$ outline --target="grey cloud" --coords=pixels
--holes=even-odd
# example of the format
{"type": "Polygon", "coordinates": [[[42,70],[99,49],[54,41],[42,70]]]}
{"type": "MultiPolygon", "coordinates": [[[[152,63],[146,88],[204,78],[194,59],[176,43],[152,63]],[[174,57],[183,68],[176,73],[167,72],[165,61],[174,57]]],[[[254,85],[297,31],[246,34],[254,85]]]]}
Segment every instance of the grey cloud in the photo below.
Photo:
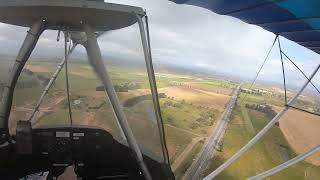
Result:
{"type": "MultiPolygon", "coordinates": [[[[199,68],[205,68],[216,72],[230,74],[244,77],[248,79],[252,78],[263,60],[274,38],[274,34],[266,31],[261,28],[247,24],[237,19],[225,16],[221,16],[202,8],[184,5],[178,5],[166,0],[107,0],[110,2],[140,6],[146,9],[149,17],[151,38],[153,57],[155,63],[174,63],[178,65],[199,68]]],[[[139,33],[138,26],[135,25],[131,27],[115,31],[108,32],[98,40],[103,54],[130,60],[142,60],[143,55],[139,33]]],[[[16,52],[25,36],[27,28],[17,27],[8,25],[0,24],[0,49],[4,52],[16,52]]],[[[63,56],[63,42],[56,42],[57,31],[46,31],[39,41],[39,44],[34,55],[40,55],[44,53],[49,56],[54,56],[58,58],[63,56]]],[[[274,55],[267,63],[260,79],[271,79],[281,81],[279,59],[274,55]]],[[[315,62],[320,62],[315,59],[315,55],[303,52],[304,57],[297,57],[297,59],[305,58],[312,59],[312,67],[309,62],[300,64],[304,70],[309,71],[314,67],[315,62]]],[[[84,54],[84,49],[80,48],[76,52],[84,54]]],[[[289,70],[288,75],[293,76],[295,71],[289,70]]],[[[290,41],[286,43],[292,45],[290,41]]]]}

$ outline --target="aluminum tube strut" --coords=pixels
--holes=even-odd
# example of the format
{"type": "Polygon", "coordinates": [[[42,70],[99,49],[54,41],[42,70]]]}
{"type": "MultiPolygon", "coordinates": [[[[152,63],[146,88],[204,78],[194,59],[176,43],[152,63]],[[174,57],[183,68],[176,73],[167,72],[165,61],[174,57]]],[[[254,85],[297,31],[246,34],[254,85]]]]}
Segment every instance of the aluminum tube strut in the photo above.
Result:
{"type": "MultiPolygon", "coordinates": [[[[57,77],[61,71],[66,61],[66,58],[63,58],[58,66],[58,67],[52,76],[50,80],[46,86],[44,91],[42,93],[31,115],[29,119],[30,122],[31,120],[32,125],[36,124],[38,121],[36,117],[36,115],[39,111],[39,109],[44,99],[44,98],[52,86],[55,81],[57,77]]],[[[71,48],[69,52],[67,57],[69,57],[77,45],[75,42],[71,48]]]]}
{"type": "Polygon", "coordinates": [[[135,155],[135,157],[141,169],[145,179],[150,180],[152,179],[148,169],[145,163],[144,163],[142,154],[128,122],[123,108],[119,100],[111,80],[103,62],[100,49],[97,41],[96,36],[92,28],[88,25],[84,25],[84,29],[87,36],[87,40],[84,46],[87,52],[88,57],[89,61],[93,67],[96,72],[98,76],[101,80],[106,91],[109,97],[110,101],[115,113],[117,118],[126,137],[129,146],[135,155]]]}
{"type": "Polygon", "coordinates": [[[157,122],[158,128],[160,134],[160,138],[162,149],[164,160],[164,161],[168,163],[169,162],[169,158],[167,153],[165,152],[166,150],[163,128],[160,128],[163,126],[162,121],[160,106],[158,99],[158,93],[156,83],[153,66],[152,63],[151,50],[149,45],[148,44],[143,22],[141,16],[137,15],[136,13],[137,20],[139,27],[142,45],[143,46],[144,56],[146,64],[149,81],[150,86],[151,90],[153,103],[157,122]]]}
{"type": "Polygon", "coordinates": [[[287,106],[284,106],[282,110],[254,137],[244,146],[230,158],[224,163],[220,166],[214,171],[204,178],[204,180],[209,180],[214,178],[218,175],[224,170],[228,167],[235,161],[238,159],[264,135],[269,130],[273,127],[275,123],[279,121],[279,120],[282,116],[289,108],[288,106],[289,106],[294,103],[295,99],[296,100],[316,74],[320,68],[320,64],[319,64],[312,74],[309,76],[309,80],[307,80],[297,93],[293,96],[287,104],[287,106]]]}
{"type": "MultiPolygon", "coordinates": [[[[117,117],[115,112],[113,108],[111,108],[114,116],[115,118],[115,119],[117,126],[119,129],[121,140],[123,143],[126,143],[127,141],[126,137],[122,128],[117,117]]],[[[111,104],[111,102],[107,93],[105,89],[106,97],[106,99],[107,103],[111,104]]]]}
{"type": "Polygon", "coordinates": [[[318,152],[320,151],[320,145],[317,145],[317,146],[302,154],[297,156],[294,158],[286,162],[271,169],[255,176],[253,177],[248,178],[248,180],[258,180],[263,179],[267,177],[275,174],[297,163],[318,152]]]}
{"type": "Polygon", "coordinates": [[[31,54],[37,43],[40,36],[45,29],[45,21],[42,20],[38,20],[33,24],[28,32],[22,45],[16,58],[15,63],[9,75],[8,81],[6,82],[6,86],[4,87],[2,95],[2,99],[0,107],[0,128],[4,128],[6,133],[9,139],[9,124],[8,122],[10,114],[13,99],[13,95],[16,84],[19,76],[25,64],[29,58],[31,54]]]}
{"type": "MultiPolygon", "coordinates": [[[[86,34],[83,32],[73,32],[71,35],[71,39],[78,44],[84,45],[86,43],[87,39],[86,34]]],[[[113,115],[114,115],[117,126],[119,129],[121,139],[120,140],[124,143],[126,143],[127,142],[125,136],[121,127],[117,118],[113,109],[112,108],[113,115]]],[[[105,32],[101,32],[97,34],[96,33],[96,38],[98,38],[108,32],[106,32],[105,30],[105,32]]],[[[110,100],[107,94],[106,95],[106,102],[110,104],[110,100]]],[[[105,89],[104,92],[106,93],[105,89]]]]}

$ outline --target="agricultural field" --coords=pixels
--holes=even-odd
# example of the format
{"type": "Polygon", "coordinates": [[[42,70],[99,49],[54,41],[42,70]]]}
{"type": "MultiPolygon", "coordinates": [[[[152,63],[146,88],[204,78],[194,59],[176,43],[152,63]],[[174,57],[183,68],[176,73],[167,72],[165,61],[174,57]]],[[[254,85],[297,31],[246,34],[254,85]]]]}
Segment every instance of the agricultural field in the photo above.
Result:
{"type": "MultiPolygon", "coordinates": [[[[320,125],[320,120],[319,116],[314,115],[301,112],[297,110],[289,110],[280,121],[280,128],[287,140],[290,145],[296,153],[302,153],[314,147],[320,143],[320,138],[314,138],[316,137],[320,137],[320,133],[319,129],[320,125]]],[[[316,166],[320,166],[320,153],[316,153],[316,154],[306,159],[306,161],[316,166]]]]}
{"type": "MultiPolygon", "coordinates": [[[[193,77],[188,75],[184,75],[165,72],[167,73],[158,72],[156,75],[157,84],[159,92],[159,98],[163,118],[166,137],[171,163],[176,165],[176,169],[177,177],[180,177],[191,163],[201,148],[207,136],[211,133],[216,121],[221,115],[227,102],[235,86],[232,82],[218,79],[193,77]]],[[[140,144],[148,148],[156,154],[161,155],[160,142],[156,120],[150,93],[148,77],[145,69],[135,67],[131,68],[116,66],[109,66],[108,69],[120,100],[123,103],[125,112],[134,134],[140,144]]],[[[103,128],[109,131],[114,137],[120,141],[122,140],[109,100],[108,100],[101,84],[90,65],[82,63],[69,63],[70,100],[72,109],[73,124],[80,125],[89,125],[103,128]]],[[[10,119],[10,127],[11,133],[15,133],[15,125],[18,120],[28,120],[39,97],[58,64],[31,62],[26,67],[18,81],[21,87],[15,89],[14,103],[10,119]],[[25,86],[26,82],[32,82],[32,86],[25,86]]],[[[45,126],[52,126],[69,125],[68,105],[66,95],[65,71],[63,68],[57,79],[45,98],[36,117],[38,121],[34,127],[45,126]]],[[[4,76],[8,73],[4,73],[2,80],[5,80],[4,76]]]]}
{"type": "MultiPolygon", "coordinates": [[[[277,123],[264,137],[238,160],[219,175],[216,179],[244,179],[248,178],[282,163],[294,157],[298,154],[303,152],[319,142],[319,131],[315,130],[320,127],[318,123],[320,117],[315,118],[295,110],[291,110],[280,120],[280,124],[277,123]],[[309,127],[314,126],[312,132],[306,131],[306,125],[309,127]]],[[[224,138],[221,152],[218,152],[215,157],[211,159],[211,163],[205,174],[210,173],[230,157],[244,145],[260,130],[271,120],[275,112],[279,111],[279,104],[281,104],[281,99],[272,98],[272,97],[267,98],[263,96],[251,93],[242,92],[235,108],[224,138]]],[[[320,156],[316,155],[267,179],[276,180],[288,179],[292,180],[299,179],[318,179],[320,176],[320,166],[316,164],[320,156]]]]}
{"type": "MultiPolygon", "coordinates": [[[[159,94],[159,99],[171,165],[178,180],[181,178],[200,150],[215,126],[216,122],[223,112],[236,84],[230,81],[212,78],[200,77],[195,77],[168,72],[157,72],[156,77],[159,94]]],[[[319,117],[308,115],[300,111],[290,110],[272,130],[244,156],[220,175],[217,179],[243,179],[268,169],[289,159],[319,143],[319,123],[319,117]],[[309,131],[304,131],[307,126],[309,131]]],[[[148,148],[155,154],[161,155],[161,148],[160,141],[147,74],[145,69],[135,67],[131,68],[116,66],[108,66],[109,72],[134,134],[141,145],[148,148]]],[[[261,89],[260,87],[253,90],[243,89],[239,96],[238,102],[234,111],[223,141],[221,151],[213,158],[207,173],[214,169],[250,140],[275,114],[283,104],[284,97],[280,90],[268,88],[261,89]]],[[[73,123],[77,125],[88,125],[103,128],[112,134],[117,140],[122,141],[122,137],[109,101],[99,80],[88,64],[80,63],[69,63],[69,75],[73,123]]],[[[15,133],[14,128],[17,120],[28,120],[42,91],[56,68],[56,64],[32,62],[27,64],[19,79],[15,91],[12,111],[9,125],[11,133],[15,133]]],[[[44,126],[70,125],[66,95],[65,73],[63,69],[45,99],[36,117],[38,121],[35,127],[44,126]]],[[[315,179],[320,176],[320,153],[303,162],[276,175],[270,179],[315,179]]],[[[12,64],[3,62],[0,67],[0,73],[2,86],[12,64]]],[[[305,108],[309,107],[312,101],[300,98],[296,106],[305,108]]],[[[316,106],[312,106],[314,111],[316,106]]]]}

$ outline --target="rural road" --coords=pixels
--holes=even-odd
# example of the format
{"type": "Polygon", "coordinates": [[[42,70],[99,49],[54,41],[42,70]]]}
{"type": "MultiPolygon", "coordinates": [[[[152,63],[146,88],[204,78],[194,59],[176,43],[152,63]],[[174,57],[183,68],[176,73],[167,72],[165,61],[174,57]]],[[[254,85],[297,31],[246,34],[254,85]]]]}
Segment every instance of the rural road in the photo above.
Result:
{"type": "Polygon", "coordinates": [[[173,172],[177,172],[176,171],[181,165],[183,161],[187,158],[191,151],[194,146],[202,139],[204,138],[198,137],[194,138],[193,139],[184,150],[178,157],[171,166],[173,172]]]}
{"type": "Polygon", "coordinates": [[[217,147],[218,147],[223,137],[229,121],[233,109],[240,91],[240,86],[238,86],[234,92],[225,110],[220,119],[217,123],[217,125],[214,129],[212,134],[208,139],[206,143],[201,150],[191,165],[187,170],[183,178],[183,180],[198,180],[202,178],[203,174],[202,174],[207,167],[209,163],[209,160],[213,157],[217,147]]]}

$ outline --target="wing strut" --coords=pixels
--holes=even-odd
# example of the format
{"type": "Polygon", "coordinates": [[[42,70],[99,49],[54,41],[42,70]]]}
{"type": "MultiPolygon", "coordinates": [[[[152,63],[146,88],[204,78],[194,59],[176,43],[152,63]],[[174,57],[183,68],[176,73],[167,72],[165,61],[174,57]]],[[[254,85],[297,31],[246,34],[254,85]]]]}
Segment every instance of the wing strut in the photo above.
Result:
{"type": "Polygon", "coordinates": [[[152,58],[151,51],[150,38],[149,33],[148,18],[149,17],[145,16],[146,24],[146,31],[145,31],[143,22],[141,17],[137,14],[135,14],[137,18],[140,32],[141,40],[143,48],[145,60],[151,91],[154,108],[159,132],[161,145],[164,159],[168,164],[170,164],[169,159],[168,151],[166,145],[165,138],[165,134],[162,119],[157,88],[156,81],[154,73],[152,58]]]}
{"type": "Polygon", "coordinates": [[[292,159],[286,162],[271,169],[255,176],[253,177],[248,178],[248,180],[259,180],[267,177],[277,173],[299,162],[310,156],[311,156],[316,153],[320,151],[320,145],[318,145],[316,146],[310,150],[300,155],[299,155],[292,159]]]}
{"type": "Polygon", "coordinates": [[[6,132],[5,133],[9,141],[10,142],[11,142],[10,138],[9,125],[8,123],[12,104],[14,92],[15,87],[19,76],[25,64],[29,58],[31,54],[37,43],[40,36],[45,29],[45,20],[38,20],[33,24],[28,32],[22,45],[16,58],[15,64],[14,65],[11,71],[7,82],[3,90],[2,97],[0,113],[0,128],[4,128],[6,132]]]}
{"type": "Polygon", "coordinates": [[[152,179],[149,171],[146,165],[143,160],[143,157],[137,142],[135,138],[128,122],[123,108],[117,95],[109,75],[102,60],[101,52],[97,41],[96,36],[92,28],[88,25],[84,25],[84,29],[87,36],[87,40],[84,46],[87,52],[89,61],[92,66],[100,79],[109,97],[112,106],[123,131],[125,135],[130,148],[131,148],[140,167],[143,173],[144,177],[148,180],[152,179]]]}
{"type": "MultiPolygon", "coordinates": [[[[29,119],[30,122],[31,120],[32,125],[36,124],[38,121],[37,116],[39,112],[40,109],[39,109],[44,99],[44,98],[49,91],[56,79],[63,67],[66,61],[66,58],[63,58],[58,66],[58,67],[52,76],[50,80],[46,86],[44,91],[42,93],[31,115],[29,119]]],[[[71,48],[69,52],[67,57],[69,57],[75,48],[76,48],[77,44],[78,43],[74,43],[71,48]]]]}
{"type": "Polygon", "coordinates": [[[284,114],[295,101],[311,81],[319,70],[320,68],[320,64],[319,64],[300,89],[289,101],[277,115],[254,137],[244,146],[230,158],[224,163],[206,177],[205,176],[204,180],[209,180],[214,178],[238,159],[248,150],[259,140],[260,140],[263,135],[267,133],[284,114]]]}

